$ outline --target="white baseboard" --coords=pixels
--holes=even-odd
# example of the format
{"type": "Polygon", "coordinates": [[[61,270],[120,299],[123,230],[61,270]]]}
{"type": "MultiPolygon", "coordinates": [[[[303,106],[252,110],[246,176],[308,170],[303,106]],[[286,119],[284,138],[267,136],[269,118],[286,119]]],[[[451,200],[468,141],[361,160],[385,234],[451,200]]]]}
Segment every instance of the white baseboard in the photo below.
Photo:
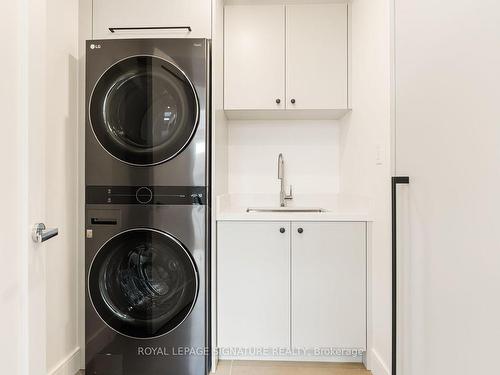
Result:
{"type": "Polygon", "coordinates": [[[81,352],[80,347],[77,347],[66,357],[51,369],[47,373],[47,375],[74,375],[80,370],[80,366],[81,362],[80,363],[81,352]]]}
{"type": "Polygon", "coordinates": [[[379,354],[373,349],[372,348],[371,353],[372,354],[370,363],[371,363],[371,370],[373,375],[390,375],[391,373],[388,366],[387,365],[381,358],[379,354]]]}
{"type": "MultiPolygon", "coordinates": [[[[362,356],[353,357],[349,356],[304,356],[300,355],[292,356],[226,356],[222,356],[222,355],[218,358],[221,360],[233,360],[237,361],[240,360],[245,361],[249,360],[260,361],[275,361],[298,362],[320,362],[343,363],[362,363],[362,356]]],[[[372,375],[380,375],[375,373],[372,375]]]]}
{"type": "Polygon", "coordinates": [[[212,367],[210,372],[213,373],[215,373],[217,368],[219,359],[219,355],[215,353],[212,356],[212,367]]]}

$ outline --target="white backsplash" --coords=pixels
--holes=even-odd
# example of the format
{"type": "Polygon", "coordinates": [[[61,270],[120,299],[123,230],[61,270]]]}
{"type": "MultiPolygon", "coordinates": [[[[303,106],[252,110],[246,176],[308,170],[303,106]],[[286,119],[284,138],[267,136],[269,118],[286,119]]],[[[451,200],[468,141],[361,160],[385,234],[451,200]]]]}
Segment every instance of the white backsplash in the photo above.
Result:
{"type": "Polygon", "coordinates": [[[315,194],[319,193],[334,194],[339,193],[340,143],[340,137],[339,122],[332,120],[282,120],[264,121],[228,121],[228,189],[230,194],[247,193],[279,193],[279,182],[277,178],[277,160],[279,152],[283,154],[285,162],[285,176],[287,187],[292,183],[295,194],[315,194]]]}

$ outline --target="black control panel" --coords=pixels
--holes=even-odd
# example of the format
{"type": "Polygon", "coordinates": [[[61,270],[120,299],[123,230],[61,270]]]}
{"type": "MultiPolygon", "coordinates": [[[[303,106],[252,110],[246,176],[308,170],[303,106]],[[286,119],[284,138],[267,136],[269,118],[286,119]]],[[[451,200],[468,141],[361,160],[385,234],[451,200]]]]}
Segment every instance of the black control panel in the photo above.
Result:
{"type": "Polygon", "coordinates": [[[87,186],[86,191],[86,204],[124,204],[155,205],[207,205],[207,188],[203,186],[198,187],[172,186],[87,186]]]}

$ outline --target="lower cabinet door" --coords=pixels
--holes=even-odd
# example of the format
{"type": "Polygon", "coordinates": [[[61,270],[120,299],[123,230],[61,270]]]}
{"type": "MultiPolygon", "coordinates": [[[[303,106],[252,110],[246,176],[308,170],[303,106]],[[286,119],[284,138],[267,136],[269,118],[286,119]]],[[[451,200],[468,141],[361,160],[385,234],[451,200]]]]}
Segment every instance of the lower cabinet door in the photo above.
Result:
{"type": "Polygon", "coordinates": [[[292,258],[292,294],[292,347],[313,349],[318,348],[328,349],[332,348],[359,349],[366,350],[366,224],[355,222],[294,222],[292,226],[291,248],[292,258]]]}
{"type": "MultiPolygon", "coordinates": [[[[217,266],[218,347],[222,349],[231,348],[285,348],[290,346],[290,222],[219,222],[217,229],[217,266]]],[[[222,351],[221,356],[233,356],[222,351]]]]}

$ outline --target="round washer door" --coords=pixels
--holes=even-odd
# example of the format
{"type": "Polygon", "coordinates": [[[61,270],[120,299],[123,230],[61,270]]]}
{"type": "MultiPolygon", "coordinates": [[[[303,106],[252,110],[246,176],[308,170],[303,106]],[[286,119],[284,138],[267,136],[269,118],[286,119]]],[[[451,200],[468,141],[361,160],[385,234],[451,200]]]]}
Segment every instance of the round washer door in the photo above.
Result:
{"type": "Polygon", "coordinates": [[[140,166],[154,165],[170,160],[179,154],[189,143],[198,125],[199,113],[199,102],[194,87],[186,75],[175,65],[161,58],[150,56],[135,56],[120,61],[110,67],[101,77],[95,86],[90,99],[89,116],[92,129],[100,144],[113,156],[125,163],[140,166]]]}
{"type": "Polygon", "coordinates": [[[150,229],[141,228],[123,232],[110,239],[103,245],[94,258],[89,271],[88,288],[90,297],[95,310],[107,325],[121,334],[136,338],[154,338],[172,331],[188,317],[196,301],[198,290],[198,275],[195,264],[187,250],[178,240],[166,233],[150,229]]]}

